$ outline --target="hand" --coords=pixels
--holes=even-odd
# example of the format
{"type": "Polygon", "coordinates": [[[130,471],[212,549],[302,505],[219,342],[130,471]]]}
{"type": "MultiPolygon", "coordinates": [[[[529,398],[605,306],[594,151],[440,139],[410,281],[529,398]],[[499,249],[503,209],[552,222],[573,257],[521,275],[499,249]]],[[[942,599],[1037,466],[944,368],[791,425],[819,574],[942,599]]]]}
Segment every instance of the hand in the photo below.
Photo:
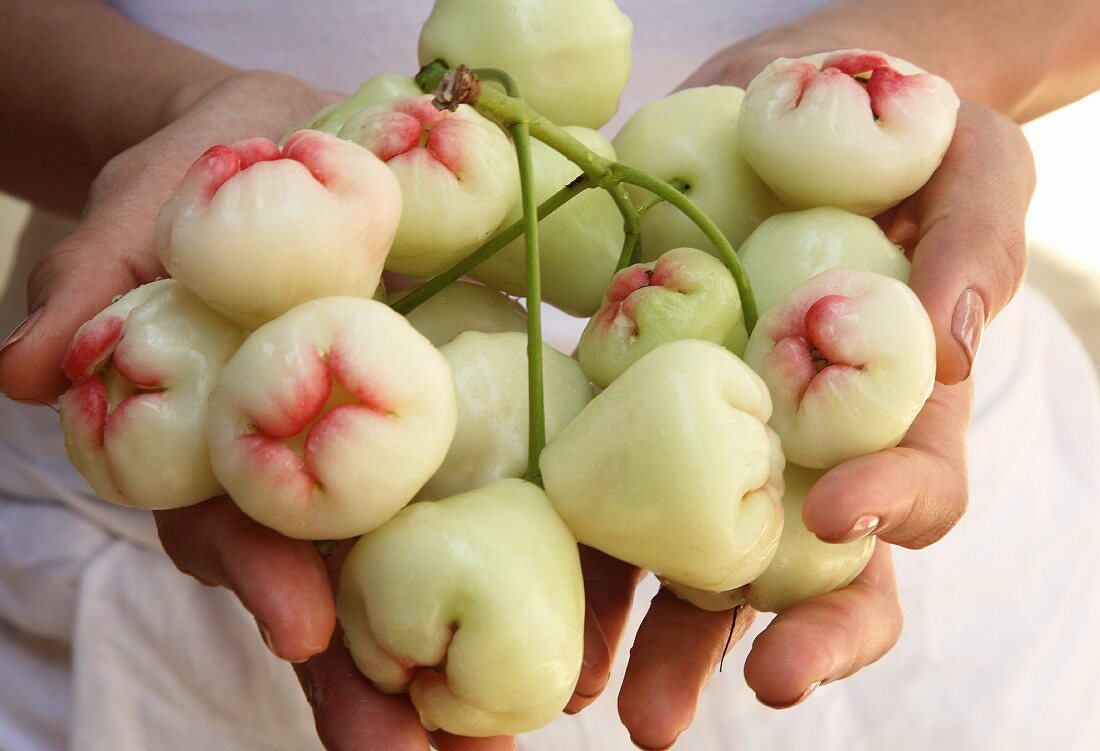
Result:
{"type": "MultiPolygon", "coordinates": [[[[937,341],[937,381],[933,394],[899,446],[845,462],[824,475],[806,499],[803,515],[808,528],[825,541],[839,541],[876,533],[881,541],[918,549],[939,540],[957,522],[967,507],[966,436],[972,400],[971,368],[985,324],[1010,301],[1021,281],[1026,255],[1023,224],[1035,177],[1030,152],[1019,128],[1007,118],[974,102],[963,102],[953,142],[936,174],[919,192],[877,219],[892,240],[905,247],[913,262],[910,283],[932,318],[937,341]]],[[[781,709],[799,703],[820,685],[844,678],[881,657],[895,644],[903,625],[888,545],[881,544],[863,574],[848,588],[807,600],[777,616],[754,643],[745,665],[745,679],[763,704],[781,709]]],[[[733,641],[743,635],[754,614],[745,607],[733,614],[700,612],[663,590],[653,601],[635,639],[619,699],[619,714],[637,746],[666,749],[691,722],[700,695],[723,652],[733,618],[733,641]]],[[[621,638],[640,571],[590,550],[585,554],[587,595],[612,654],[621,638]]],[[[723,83],[744,86],[763,64],[784,51],[746,52],[733,48],[710,62],[684,85],[723,83]]],[[[570,703],[569,711],[580,711],[603,687],[594,681],[570,703]]]]}

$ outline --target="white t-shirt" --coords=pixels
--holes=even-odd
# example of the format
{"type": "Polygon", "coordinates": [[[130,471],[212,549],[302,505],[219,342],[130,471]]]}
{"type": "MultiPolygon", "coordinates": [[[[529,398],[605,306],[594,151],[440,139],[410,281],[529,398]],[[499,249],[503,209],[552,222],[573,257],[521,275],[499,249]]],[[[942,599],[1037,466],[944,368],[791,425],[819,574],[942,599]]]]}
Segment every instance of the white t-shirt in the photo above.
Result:
{"type": "MultiPolygon", "coordinates": [[[[808,703],[783,713],[757,705],[739,670],[753,634],[740,643],[705,693],[696,720],[677,746],[692,751],[736,749],[917,749],[1094,748],[1100,740],[1099,696],[1093,674],[1100,658],[1093,632],[1100,621],[1100,507],[1100,413],[1092,370],[1077,343],[1044,299],[1026,289],[989,330],[976,370],[977,403],[970,437],[972,508],[954,532],[928,551],[896,553],[897,572],[907,620],[901,643],[886,658],[853,678],[820,689],[808,703]]],[[[56,417],[47,411],[0,400],[0,675],[0,748],[21,751],[108,749],[112,751],[317,748],[308,711],[289,669],[264,651],[251,620],[227,592],[202,587],[179,574],[158,549],[148,514],[106,506],[94,497],[64,457],[56,417]],[[71,663],[57,650],[41,640],[71,646],[71,663]]],[[[316,0],[306,3],[253,0],[115,0],[112,4],[141,24],[243,67],[264,67],[293,73],[328,89],[347,90],[376,72],[414,72],[416,36],[431,2],[316,0]]],[[[711,0],[618,0],[635,24],[634,71],[617,124],[641,102],[663,96],[715,51],[743,36],[799,16],[824,3],[711,0]]],[[[620,658],[608,692],[591,708],[520,740],[520,749],[632,750],[615,712],[615,692],[626,660],[620,658]]],[[[24,281],[17,275],[0,308],[3,326],[15,326],[24,281]]],[[[572,324],[559,316],[551,324],[563,338],[572,324]]],[[[634,617],[635,628],[649,598],[641,592],[634,617]]]]}

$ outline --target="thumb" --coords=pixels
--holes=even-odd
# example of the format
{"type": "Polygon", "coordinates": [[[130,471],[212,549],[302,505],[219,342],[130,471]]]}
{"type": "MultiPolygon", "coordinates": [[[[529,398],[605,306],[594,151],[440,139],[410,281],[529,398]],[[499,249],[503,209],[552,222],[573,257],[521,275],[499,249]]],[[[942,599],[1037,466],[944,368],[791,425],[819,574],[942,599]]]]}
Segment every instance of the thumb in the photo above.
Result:
{"type": "Polygon", "coordinates": [[[115,297],[165,274],[154,250],[154,229],[149,222],[113,222],[108,215],[101,214],[84,220],[75,232],[47,253],[31,273],[28,283],[28,317],[0,346],[0,392],[14,399],[49,404],[68,388],[69,383],[61,369],[61,361],[78,327],[109,305],[115,297]]]}
{"type": "Polygon", "coordinates": [[[1035,178],[1030,151],[1018,126],[992,111],[964,103],[954,139],[938,171],[919,196],[920,239],[914,250],[910,284],[928,311],[937,337],[937,381],[950,385],[968,378],[985,325],[1010,301],[1022,281],[1026,260],[1024,221],[1035,178]]]}

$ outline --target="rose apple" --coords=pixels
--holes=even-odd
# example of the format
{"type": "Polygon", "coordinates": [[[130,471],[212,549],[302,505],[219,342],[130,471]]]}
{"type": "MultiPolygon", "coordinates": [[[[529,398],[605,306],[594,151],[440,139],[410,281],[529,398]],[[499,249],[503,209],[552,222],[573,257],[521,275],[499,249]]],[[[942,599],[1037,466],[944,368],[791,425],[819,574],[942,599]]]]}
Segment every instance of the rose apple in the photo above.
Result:
{"type": "Polygon", "coordinates": [[[374,300],[336,297],[308,302],[255,331],[226,365],[211,396],[208,438],[215,474],[240,508],[255,520],[290,537],[306,539],[342,539],[364,533],[389,519],[417,493],[443,461],[455,431],[456,413],[454,388],[448,365],[439,352],[398,314],[374,300]]]}
{"type": "Polygon", "coordinates": [[[797,59],[780,58],[767,66],[750,84],[743,102],[738,137],[743,154],[763,180],[792,208],[834,206],[871,217],[917,191],[937,168],[953,136],[959,100],[949,83],[902,60],[881,53],[855,49],[797,59]]]}
{"type": "Polygon", "coordinates": [[[581,334],[577,355],[584,372],[600,387],[606,387],[642,356],[664,343],[680,339],[702,339],[722,344],[738,354],[743,352],[747,338],[738,290],[727,268],[719,260],[700,250],[681,248],[667,252],[655,262],[631,266],[616,274],[604,295],[603,305],[581,334]]]}
{"type": "Polygon", "coordinates": [[[766,382],[776,408],[770,422],[780,437],[787,460],[806,467],[829,468],[845,460],[893,446],[900,441],[932,391],[936,365],[934,332],[928,316],[916,295],[904,283],[879,274],[835,268],[818,275],[797,288],[761,318],[748,343],[744,359],[766,382]]]}
{"type": "MultiPolygon", "coordinates": [[[[678,181],[683,184],[685,194],[712,219],[731,243],[737,247],[761,221],[785,208],[748,165],[737,146],[738,119],[744,92],[738,88],[723,85],[684,90],[640,107],[612,141],[620,161],[667,181],[678,181]]],[[[672,205],[661,202],[643,216],[641,224],[643,257],[651,261],[672,248],[693,247],[716,253],[711,243],[692,221],[672,205]]],[[[633,200],[639,204],[649,197],[647,191],[628,187],[633,200]]]]}
{"type": "Polygon", "coordinates": [[[539,462],[546,491],[559,514],[581,542],[671,580],[702,589],[721,592],[749,582],[763,572],[774,553],[782,527],[781,507],[783,456],[777,436],[767,425],[772,408],[765,383],[733,354],[715,343],[682,339],[657,348],[631,366],[547,445],[539,462]]]}
{"type": "Polygon", "coordinates": [[[767,219],[748,237],[737,252],[749,277],[759,311],[763,313],[775,306],[795,288],[819,273],[836,267],[875,272],[908,283],[910,264],[901,248],[892,243],[873,220],[833,207],[821,207],[802,211],[778,214],[767,219]]]}
{"type": "Polygon", "coordinates": [[[211,468],[205,437],[207,401],[219,372],[241,342],[244,332],[208,308],[175,280],[160,280],[129,292],[79,328],[63,360],[62,367],[74,384],[59,400],[68,456],[100,497],[122,505],[158,509],[191,505],[223,492],[211,468]]]}
{"type": "Polygon", "coordinates": [[[499,68],[516,77],[525,99],[539,112],[558,124],[600,128],[614,116],[630,73],[632,24],[612,0],[436,0],[419,37],[419,58],[422,66],[441,58],[454,68],[463,63],[471,68],[499,68]]]}
{"type": "Polygon", "coordinates": [[[336,136],[348,119],[358,111],[395,97],[410,96],[418,96],[423,93],[413,78],[388,73],[377,75],[367,80],[348,98],[324,108],[300,129],[316,130],[336,136]]]}
{"type": "Polygon", "coordinates": [[[188,171],[177,193],[162,209],[157,230],[157,252],[167,271],[218,312],[249,330],[312,298],[335,295],[371,296],[375,290],[401,215],[401,194],[398,182],[384,164],[365,149],[332,136],[314,131],[293,133],[282,149],[268,139],[255,139],[209,149],[188,171]]]}
{"type": "Polygon", "coordinates": [[[425,727],[475,737],[528,732],[549,723],[564,708],[576,685],[583,655],[584,589],[576,543],[539,487],[513,479],[440,501],[413,504],[380,528],[359,539],[342,568],[337,595],[337,609],[347,644],[359,669],[380,689],[391,694],[408,691],[425,727]]]}
{"type": "MultiPolygon", "coordinates": [[[[624,242],[623,219],[612,198],[605,190],[585,191],[539,223],[540,261],[543,300],[574,316],[590,317],[599,306],[602,294],[614,273],[624,242]]],[[[487,284],[517,296],[526,295],[526,262],[524,241],[520,237],[471,272],[471,276],[487,284]]],[[[580,169],[557,151],[534,139],[532,149],[536,201],[541,203],[581,174],[580,169]]],[[[569,126],[564,129],[599,156],[614,161],[615,153],[609,141],[599,133],[585,128],[569,126]]],[[[522,206],[519,197],[503,224],[509,225],[522,218],[522,206]]]]}
{"type": "Polygon", "coordinates": [[[400,183],[404,206],[395,241],[385,264],[388,271],[415,276],[431,276],[444,270],[476,248],[498,228],[519,195],[518,167],[513,146],[503,131],[466,104],[454,111],[438,110],[432,104],[432,95],[390,99],[352,115],[340,130],[340,136],[364,146],[389,166],[400,183]]]}
{"type": "MultiPolygon", "coordinates": [[[[460,280],[443,289],[405,316],[409,323],[435,346],[439,347],[451,341],[459,334],[466,331],[495,332],[526,332],[526,312],[520,304],[502,292],[474,283],[460,280]]],[[[391,304],[406,296],[412,290],[404,290],[389,297],[387,301],[391,304]]]]}

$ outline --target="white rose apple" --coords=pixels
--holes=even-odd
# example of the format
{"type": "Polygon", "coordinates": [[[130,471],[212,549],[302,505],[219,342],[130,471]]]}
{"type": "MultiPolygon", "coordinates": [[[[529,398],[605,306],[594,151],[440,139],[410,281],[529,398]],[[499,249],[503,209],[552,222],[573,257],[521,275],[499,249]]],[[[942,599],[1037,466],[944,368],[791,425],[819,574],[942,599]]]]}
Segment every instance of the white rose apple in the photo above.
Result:
{"type": "Polygon", "coordinates": [[[539,112],[558,124],[600,128],[614,116],[630,73],[632,24],[612,0],[436,0],[419,38],[419,58],[422,66],[441,58],[454,68],[463,63],[471,68],[499,68],[517,78],[525,99],[539,112]]]}
{"type": "Polygon", "coordinates": [[[441,464],[454,434],[456,413],[454,389],[448,365],[436,349],[399,315],[373,299],[324,298],[304,304],[255,331],[222,371],[211,399],[208,439],[215,474],[240,508],[257,521],[288,536],[305,539],[341,539],[361,534],[382,524],[408,502],[441,464]]]}
{"type": "MultiPolygon", "coordinates": [[[[464,331],[497,332],[526,332],[526,312],[520,304],[502,292],[474,283],[459,280],[446,287],[406,315],[407,321],[436,347],[446,344],[464,331]]],[[[406,290],[389,296],[388,300],[391,304],[401,299],[412,290],[406,290]]]]}
{"type": "Polygon", "coordinates": [[[738,354],[742,353],[747,340],[739,294],[735,282],[724,264],[705,252],[689,248],[680,248],[665,253],[655,262],[631,266],[616,274],[604,296],[604,304],[587,325],[580,338],[577,355],[584,372],[597,386],[606,387],[642,356],[664,343],[680,339],[702,339],[722,344],[738,354]]]}
{"type": "MultiPolygon", "coordinates": [[[[485,486],[499,479],[523,477],[528,462],[529,420],[528,408],[527,337],[520,333],[490,333],[466,332],[439,349],[450,365],[455,382],[458,410],[456,435],[441,467],[419,494],[418,499],[441,498],[485,486]]],[[[576,417],[593,396],[593,390],[577,362],[543,344],[544,407],[546,436],[551,439],[576,417]]]]}
{"type": "Polygon", "coordinates": [[[503,131],[466,104],[454,111],[438,110],[432,104],[432,95],[392,98],[352,115],[340,130],[340,136],[364,146],[389,166],[400,182],[404,206],[395,241],[385,264],[389,271],[416,276],[430,276],[445,270],[489,238],[502,222],[519,194],[518,168],[514,148],[503,131]]]}
{"type": "Polygon", "coordinates": [[[348,119],[360,110],[370,107],[392,98],[406,96],[418,96],[423,93],[413,78],[389,73],[374,76],[365,82],[348,98],[325,108],[299,129],[309,129],[337,135],[348,119]]]}
{"type": "Polygon", "coordinates": [[[918,298],[904,283],[879,274],[835,268],[818,275],[799,287],[760,319],[748,343],[744,359],[766,382],[776,408],[770,422],[780,437],[788,460],[805,467],[828,468],[846,460],[893,446],[900,441],[932,391],[936,366],[934,330],[918,298]]]}
{"type": "Polygon", "coordinates": [[[205,437],[207,400],[220,370],[240,344],[244,332],[208,308],[175,280],[160,280],[131,291],[79,328],[63,360],[62,367],[74,384],[59,400],[68,456],[100,497],[123,505],[155,509],[173,508],[194,504],[223,492],[211,468],[205,437]]]}
{"type": "Polygon", "coordinates": [[[584,590],[576,544],[541,490],[533,485],[512,479],[438,502],[412,504],[385,525],[359,539],[342,568],[336,606],[349,648],[358,668],[383,692],[408,692],[426,727],[466,736],[480,737],[531,731],[551,722],[564,707],[576,686],[583,652],[584,590]]]}
{"type": "Polygon", "coordinates": [[[764,313],[776,305],[794,289],[819,273],[834,268],[844,268],[878,273],[908,283],[910,264],[901,248],[891,242],[873,220],[833,207],[822,207],[801,211],[778,214],[767,219],[748,237],[737,251],[750,279],[759,312],[764,313]]]}
{"type": "MultiPolygon", "coordinates": [[[[539,224],[540,262],[543,300],[572,315],[586,317],[594,313],[613,274],[624,244],[623,219],[611,196],[605,191],[596,189],[582,192],[539,224]]],[[[526,294],[526,262],[524,241],[520,237],[478,267],[469,275],[487,284],[517,296],[526,294]]],[[[536,201],[541,203],[581,174],[580,168],[555,150],[539,141],[533,139],[532,152],[536,201]]],[[[615,152],[609,141],[596,131],[571,126],[564,129],[599,156],[614,161],[615,152]]],[[[503,224],[509,225],[522,218],[522,206],[519,197],[503,224]]]]}
{"type": "Polygon", "coordinates": [[[741,110],[739,141],[745,157],[764,181],[792,208],[834,206],[871,217],[917,191],[933,175],[953,136],[959,99],[948,82],[905,61],[877,52],[846,50],[798,59],[781,58],[771,63],[750,83],[741,110]]]}
{"type": "Polygon", "coordinates": [[[543,451],[540,466],[546,491],[559,514],[580,541],[613,556],[692,587],[721,592],[749,582],[763,572],[774,553],[782,527],[781,505],[783,457],[777,436],[767,425],[772,410],[765,383],[734,355],[711,341],[682,340],[665,344],[641,358],[590,403],[543,451]]]}
{"type": "Polygon", "coordinates": [[[161,211],[157,233],[157,252],[166,269],[211,307],[249,330],[312,298],[336,295],[372,296],[375,290],[401,215],[401,191],[394,176],[370,151],[316,130],[293,133],[282,149],[268,139],[255,139],[211,148],[191,166],[179,189],[161,211]]]}
{"type": "Polygon", "coordinates": [[[824,473],[788,464],[784,472],[785,489],[783,495],[784,526],[776,553],[766,570],[749,584],[725,593],[704,592],[672,584],[668,585],[677,595],[703,609],[716,611],[727,610],[742,602],[746,602],[757,611],[777,613],[808,598],[840,589],[851,583],[864,569],[874,550],[875,537],[867,537],[847,543],[837,544],[823,542],[807,529],[802,520],[802,507],[809,490],[824,473]]]}
{"type": "MultiPolygon", "coordinates": [[[[620,161],[664,180],[683,182],[685,194],[712,219],[734,247],[738,246],[762,220],[786,209],[748,165],[737,146],[738,119],[744,92],[736,87],[712,86],[684,90],[640,107],[612,141],[620,161]]],[[[650,261],[669,250],[680,247],[693,247],[716,253],[711,243],[693,222],[671,204],[662,203],[653,207],[643,216],[641,224],[643,257],[650,261]]],[[[635,188],[627,188],[637,205],[649,198],[648,192],[635,188]]]]}

